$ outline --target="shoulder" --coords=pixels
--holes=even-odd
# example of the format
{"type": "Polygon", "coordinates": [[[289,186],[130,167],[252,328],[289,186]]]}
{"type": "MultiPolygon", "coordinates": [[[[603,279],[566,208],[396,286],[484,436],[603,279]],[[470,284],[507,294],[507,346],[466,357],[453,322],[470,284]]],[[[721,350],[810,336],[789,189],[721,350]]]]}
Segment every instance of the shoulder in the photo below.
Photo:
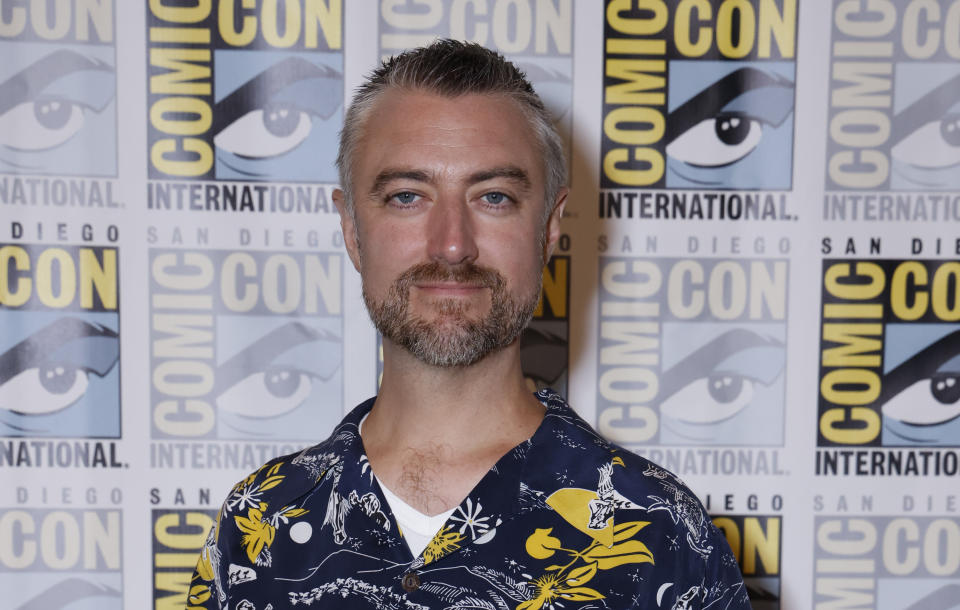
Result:
{"type": "Polygon", "coordinates": [[[665,534],[686,542],[693,554],[704,560],[710,560],[723,537],[718,533],[705,509],[693,491],[674,474],[647,459],[604,439],[555,394],[538,394],[547,407],[546,432],[539,439],[536,459],[527,478],[538,482],[548,505],[557,510],[557,506],[585,502],[589,512],[588,528],[598,528],[616,513],[631,511],[665,534]]]}
{"type": "Polygon", "coordinates": [[[596,485],[598,475],[609,476],[617,482],[617,486],[632,490],[662,494],[674,489],[695,499],[693,492],[673,473],[651,461],[607,440],[598,433],[569,406],[561,397],[551,390],[541,390],[537,395],[547,408],[543,436],[539,439],[544,448],[544,453],[549,453],[554,463],[563,463],[568,469],[567,475],[577,485],[584,486],[592,481],[596,485]]]}

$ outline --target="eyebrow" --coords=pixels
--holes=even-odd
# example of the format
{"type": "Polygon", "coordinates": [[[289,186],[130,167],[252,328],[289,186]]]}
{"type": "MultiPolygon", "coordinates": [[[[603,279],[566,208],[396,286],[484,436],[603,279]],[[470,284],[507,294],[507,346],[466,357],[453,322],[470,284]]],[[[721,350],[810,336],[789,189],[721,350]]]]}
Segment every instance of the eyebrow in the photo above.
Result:
{"type": "Polygon", "coordinates": [[[771,75],[754,68],[740,68],[719,79],[705,88],[669,113],[667,120],[667,129],[666,142],[670,143],[705,118],[715,116],[730,102],[746,92],[765,87],[793,89],[793,82],[779,75],[771,75]]]}
{"type": "Polygon", "coordinates": [[[72,73],[83,71],[100,71],[114,73],[110,66],[98,60],[91,60],[75,52],[67,50],[58,50],[38,60],[15,74],[0,84],[0,115],[20,104],[33,99],[52,83],[72,73]]]}
{"type": "Polygon", "coordinates": [[[928,122],[940,120],[957,101],[957,89],[960,84],[960,74],[934,88],[893,117],[893,127],[891,137],[892,144],[897,144],[928,122]]]}
{"type": "MultiPolygon", "coordinates": [[[[516,183],[525,190],[530,188],[532,183],[528,173],[518,166],[508,165],[478,171],[471,174],[466,180],[467,185],[472,185],[499,178],[503,178],[516,183]]],[[[385,186],[393,180],[410,180],[415,182],[434,183],[442,181],[435,175],[423,170],[411,169],[392,169],[388,168],[378,173],[370,190],[371,194],[376,195],[382,192],[385,186]]]]}
{"type": "Polygon", "coordinates": [[[110,328],[97,324],[92,324],[78,318],[67,317],[59,319],[29,336],[0,354],[0,385],[24,371],[51,362],[66,362],[102,377],[113,368],[119,357],[119,335],[110,328]]]}

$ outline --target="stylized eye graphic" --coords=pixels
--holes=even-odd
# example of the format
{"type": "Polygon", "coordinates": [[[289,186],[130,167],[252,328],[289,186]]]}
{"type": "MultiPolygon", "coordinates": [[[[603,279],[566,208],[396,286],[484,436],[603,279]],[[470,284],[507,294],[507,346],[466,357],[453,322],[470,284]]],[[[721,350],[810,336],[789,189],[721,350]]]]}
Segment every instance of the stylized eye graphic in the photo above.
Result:
{"type": "Polygon", "coordinates": [[[60,145],[81,130],[84,124],[83,109],[77,104],[65,99],[46,99],[20,104],[0,116],[0,135],[0,143],[10,148],[21,150],[46,150],[60,145]]]}
{"type": "Polygon", "coordinates": [[[892,147],[891,154],[896,160],[919,167],[935,169],[946,168],[960,164],[960,114],[950,114],[940,120],[926,123],[904,139],[892,147]]]}
{"type": "Polygon", "coordinates": [[[697,167],[708,168],[723,167],[741,160],[757,148],[763,136],[764,125],[780,126],[793,110],[793,83],[779,76],[773,76],[753,68],[741,68],[716,81],[670,112],[668,119],[668,131],[666,152],[669,157],[697,167]]]}
{"type": "Polygon", "coordinates": [[[722,373],[699,378],[686,386],[661,403],[661,414],[690,423],[707,424],[725,420],[737,413],[750,403],[753,397],[755,381],[744,376],[730,373],[722,373]]]}
{"type": "Polygon", "coordinates": [[[745,329],[734,329],[723,334],[703,346],[673,366],[662,375],[660,411],[665,420],[672,419],[691,424],[713,424],[729,419],[751,404],[757,384],[770,385],[781,373],[785,363],[785,351],[782,344],[745,329]]]}
{"type": "Polygon", "coordinates": [[[260,338],[218,367],[216,404],[222,411],[247,418],[259,419],[276,417],[290,412],[302,405],[313,389],[314,380],[329,380],[340,367],[340,339],[329,332],[314,329],[298,322],[290,322],[260,338]]]}
{"type": "Polygon", "coordinates": [[[9,380],[0,387],[0,407],[17,413],[34,415],[55,412],[67,407],[72,404],[84,394],[88,385],[87,372],[70,365],[57,364],[27,369],[9,380]]]}
{"type": "Polygon", "coordinates": [[[905,423],[920,426],[929,426],[943,423],[960,416],[960,374],[939,374],[930,378],[920,379],[903,390],[898,395],[887,401],[883,408],[883,414],[905,423]]]}
{"type": "Polygon", "coordinates": [[[884,375],[883,387],[890,397],[882,407],[883,415],[911,426],[922,427],[936,426],[960,417],[960,369],[957,361],[960,354],[960,329],[932,343],[884,375]]]}
{"type": "Polygon", "coordinates": [[[0,84],[0,144],[12,150],[33,152],[47,150],[61,145],[84,128],[86,112],[100,112],[113,98],[115,76],[111,68],[103,63],[88,59],[71,51],[59,50],[37,61],[0,84]]]}
{"type": "Polygon", "coordinates": [[[62,410],[77,402],[87,391],[91,373],[102,377],[108,374],[119,360],[119,336],[111,329],[73,318],[61,318],[0,354],[0,409],[23,415],[44,415],[62,410]]]}
{"type": "Polygon", "coordinates": [[[221,394],[217,399],[217,406],[224,410],[248,417],[261,418],[275,417],[295,409],[309,396],[312,389],[311,375],[293,368],[280,368],[272,367],[266,370],[252,373],[221,394]]]}
{"type": "Polygon", "coordinates": [[[311,132],[313,117],[326,119],[333,115],[341,103],[342,81],[340,74],[329,67],[319,66],[300,58],[288,58],[263,71],[239,87],[217,103],[215,108],[214,143],[220,149],[244,158],[261,159],[279,156],[293,150],[308,138],[311,132]]]}
{"type": "Polygon", "coordinates": [[[666,151],[669,156],[693,165],[704,167],[718,167],[728,165],[741,159],[754,150],[761,140],[763,130],[760,122],[744,114],[723,114],[701,121],[668,145],[666,151]]]}
{"type": "Polygon", "coordinates": [[[267,107],[249,112],[237,120],[217,135],[214,140],[216,146],[238,155],[252,158],[273,157],[292,150],[309,136],[312,124],[309,114],[291,105],[271,104],[267,107]]]}

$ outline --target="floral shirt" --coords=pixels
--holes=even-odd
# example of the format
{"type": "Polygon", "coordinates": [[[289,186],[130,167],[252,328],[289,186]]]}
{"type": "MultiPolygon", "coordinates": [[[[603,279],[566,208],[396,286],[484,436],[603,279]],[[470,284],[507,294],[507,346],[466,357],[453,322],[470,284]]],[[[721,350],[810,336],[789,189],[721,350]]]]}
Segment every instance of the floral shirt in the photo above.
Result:
{"type": "Polygon", "coordinates": [[[602,439],[554,392],[545,389],[536,394],[548,410],[535,435],[503,456],[456,509],[419,557],[412,556],[368,464],[358,431],[359,420],[372,408],[373,398],[354,409],[326,441],[296,454],[273,460],[236,485],[225,502],[204,548],[189,590],[188,608],[243,610],[277,610],[289,607],[417,610],[438,609],[538,610],[639,609],[750,609],[750,604],[735,560],[727,544],[693,494],[671,473],[602,439]]]}

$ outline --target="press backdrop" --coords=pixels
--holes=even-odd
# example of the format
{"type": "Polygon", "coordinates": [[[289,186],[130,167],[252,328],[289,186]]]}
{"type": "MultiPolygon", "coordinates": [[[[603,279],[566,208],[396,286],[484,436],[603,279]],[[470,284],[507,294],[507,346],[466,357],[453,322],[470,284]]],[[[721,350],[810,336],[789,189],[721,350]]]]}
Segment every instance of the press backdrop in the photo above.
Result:
{"type": "Polygon", "coordinates": [[[331,200],[337,134],[349,94],[382,58],[441,36],[467,38],[497,49],[525,70],[555,117],[569,152],[572,188],[557,255],[546,269],[543,300],[523,345],[530,386],[555,386],[603,435],[676,471],[701,496],[740,560],[756,608],[955,608],[960,595],[960,520],[957,501],[960,404],[960,1],[940,0],[382,0],[0,0],[0,575],[2,608],[181,608],[199,547],[228,488],[265,460],[321,440],[348,409],[377,391],[379,341],[365,314],[331,200]]]}

